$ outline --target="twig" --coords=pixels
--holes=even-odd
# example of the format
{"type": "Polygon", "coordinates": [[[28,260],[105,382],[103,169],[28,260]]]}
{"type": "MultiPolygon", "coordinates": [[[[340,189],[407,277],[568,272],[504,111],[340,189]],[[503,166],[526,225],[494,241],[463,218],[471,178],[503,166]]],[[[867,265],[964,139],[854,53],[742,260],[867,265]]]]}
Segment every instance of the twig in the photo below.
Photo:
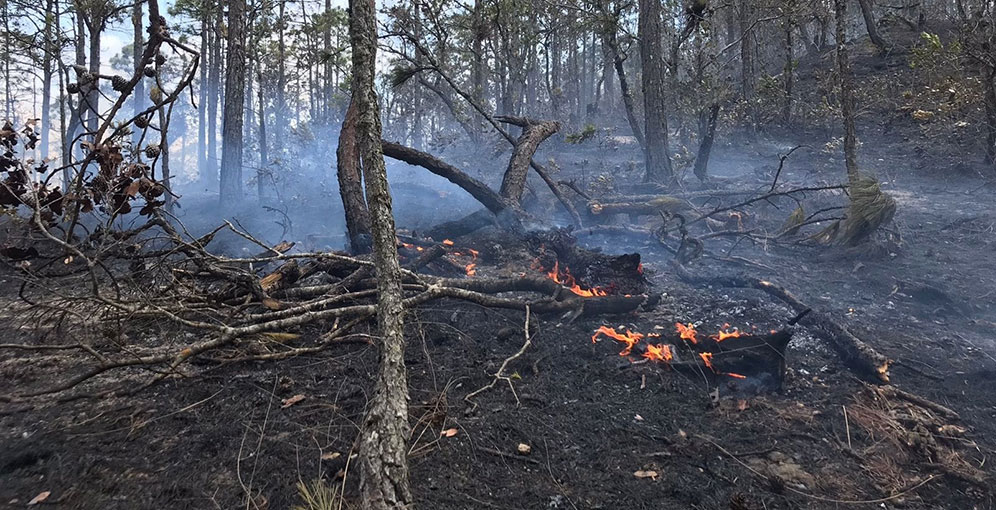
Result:
{"type": "Polygon", "coordinates": [[[503,375],[509,364],[523,355],[526,350],[531,344],[531,336],[529,330],[530,308],[527,304],[525,310],[525,319],[524,332],[525,342],[517,352],[505,360],[495,374],[493,379],[489,384],[474,391],[465,396],[464,400],[472,404],[474,410],[479,405],[471,399],[477,395],[489,389],[494,388],[499,381],[503,381],[507,382],[517,403],[517,407],[521,405],[520,400],[516,392],[510,376],[503,375]]]}

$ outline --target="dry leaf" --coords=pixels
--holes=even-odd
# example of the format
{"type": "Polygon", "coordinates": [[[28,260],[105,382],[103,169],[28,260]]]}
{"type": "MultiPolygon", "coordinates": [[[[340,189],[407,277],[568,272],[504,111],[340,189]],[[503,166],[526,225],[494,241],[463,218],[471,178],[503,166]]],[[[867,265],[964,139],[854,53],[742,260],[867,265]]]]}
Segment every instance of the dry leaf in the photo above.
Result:
{"type": "Polygon", "coordinates": [[[521,455],[527,455],[531,453],[531,448],[532,447],[527,444],[523,443],[519,443],[517,447],[517,452],[521,455]]]}
{"type": "Polygon", "coordinates": [[[443,431],[442,431],[440,435],[448,438],[457,435],[459,429],[455,428],[451,428],[443,431]]]}
{"type": "Polygon", "coordinates": [[[659,475],[656,471],[650,470],[639,470],[633,473],[635,477],[641,479],[649,478],[655,481],[659,475]]]}
{"type": "Polygon", "coordinates": [[[27,504],[29,506],[35,505],[39,503],[43,502],[50,496],[51,492],[49,491],[45,491],[40,493],[30,500],[27,504]]]}
{"type": "Polygon", "coordinates": [[[287,408],[305,399],[305,395],[302,394],[298,394],[293,396],[282,401],[282,408],[287,408]]]}
{"type": "Polygon", "coordinates": [[[340,457],[342,453],[336,452],[331,452],[323,454],[322,454],[320,458],[322,460],[333,460],[340,457]]]}
{"type": "Polygon", "coordinates": [[[737,410],[739,411],[743,411],[745,410],[749,407],[748,402],[746,399],[739,399],[737,405],[737,410]]]}
{"type": "Polygon", "coordinates": [[[643,421],[644,419],[641,415],[637,414],[634,416],[634,420],[637,421],[643,421]]]}

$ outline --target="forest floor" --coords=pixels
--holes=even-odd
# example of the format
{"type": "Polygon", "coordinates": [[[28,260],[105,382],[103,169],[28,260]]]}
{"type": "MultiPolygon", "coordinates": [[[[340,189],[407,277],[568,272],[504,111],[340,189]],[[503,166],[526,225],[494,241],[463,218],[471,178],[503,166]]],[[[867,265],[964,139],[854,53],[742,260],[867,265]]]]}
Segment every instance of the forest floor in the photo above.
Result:
{"type": "MultiPolygon", "coordinates": [[[[489,383],[498,366],[523,345],[522,314],[445,301],[412,313],[408,321],[412,437],[410,455],[413,490],[420,507],[439,509],[494,508],[721,508],[742,509],[874,507],[883,508],[995,508],[990,455],[996,453],[996,272],[992,261],[996,224],[992,189],[973,173],[964,152],[921,138],[914,123],[903,133],[876,117],[861,123],[861,161],[897,200],[896,228],[902,240],[859,251],[716,238],[705,247],[751,261],[739,264],[706,259],[689,267],[698,274],[746,273],[782,284],[811,306],[834,317],[896,363],[891,373],[895,386],[953,409],[962,417],[943,429],[922,431],[924,409],[881,397],[841,364],[834,353],[800,326],[787,350],[788,376],[781,392],[750,396],[730,394],[721,386],[717,402],[703,380],[661,366],[630,363],[609,340],[591,343],[592,332],[603,324],[672,335],[674,322],[695,322],[703,332],[714,332],[724,323],[763,330],[779,327],[795,314],[757,291],[690,287],[669,271],[670,254],[655,240],[592,238],[587,243],[617,253],[640,252],[652,291],[664,295],[654,310],[626,316],[565,321],[560,317],[541,317],[525,354],[512,365],[514,391],[502,383],[466,402],[465,395],[489,383]]],[[[294,484],[318,478],[345,480],[347,501],[355,495],[357,472],[348,462],[376,366],[376,353],[370,345],[354,344],[280,362],[202,364],[199,377],[165,382],[129,398],[0,405],[0,508],[20,508],[42,491],[52,491],[45,504],[58,508],[288,508],[301,502],[294,484]]],[[[841,157],[819,150],[827,140],[820,134],[802,132],[789,136],[760,135],[755,142],[722,142],[713,157],[713,189],[766,189],[780,155],[799,143],[814,145],[788,158],[780,181],[790,186],[841,181],[841,157]]],[[[15,352],[0,359],[0,391],[37,382],[34,371],[58,357],[15,352]]],[[[597,177],[590,163],[605,156],[601,147],[560,148],[545,151],[557,155],[564,176],[597,177]]],[[[776,230],[795,205],[788,201],[747,209],[746,227],[776,230]]],[[[623,147],[604,167],[620,185],[640,178],[623,163],[640,155],[623,147]]],[[[469,244],[482,252],[481,275],[492,276],[521,268],[489,265],[502,246],[469,244]]],[[[840,197],[818,195],[813,204],[840,203],[840,197]]],[[[7,338],[23,338],[28,332],[4,328],[7,338]]]]}

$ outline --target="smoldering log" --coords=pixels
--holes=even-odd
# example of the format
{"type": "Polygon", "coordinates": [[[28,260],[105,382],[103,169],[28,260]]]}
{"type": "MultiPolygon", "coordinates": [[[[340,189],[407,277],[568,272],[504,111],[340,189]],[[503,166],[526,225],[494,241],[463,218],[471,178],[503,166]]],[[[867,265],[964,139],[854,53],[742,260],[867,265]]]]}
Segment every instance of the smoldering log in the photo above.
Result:
{"type": "MultiPolygon", "coordinates": [[[[889,382],[889,368],[892,361],[855,336],[842,326],[824,314],[813,311],[800,320],[803,325],[812,326],[815,333],[832,347],[845,364],[860,374],[883,383],[889,382]]],[[[760,290],[786,303],[790,308],[799,313],[811,308],[802,302],[791,293],[779,285],[762,279],[742,276],[704,277],[694,275],[681,264],[675,263],[673,267],[680,278],[689,283],[705,286],[710,285],[720,287],[749,288],[760,290]]]]}

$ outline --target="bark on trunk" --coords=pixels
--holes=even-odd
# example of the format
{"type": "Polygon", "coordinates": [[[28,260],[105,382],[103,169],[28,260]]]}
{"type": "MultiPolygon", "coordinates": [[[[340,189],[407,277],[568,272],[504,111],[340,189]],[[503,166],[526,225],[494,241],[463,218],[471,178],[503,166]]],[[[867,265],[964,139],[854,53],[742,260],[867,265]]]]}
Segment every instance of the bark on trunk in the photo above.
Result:
{"type": "Polygon", "coordinates": [[[353,64],[353,92],[358,111],[357,136],[363,167],[367,198],[370,210],[378,293],[377,317],[381,340],[378,376],[374,391],[368,406],[359,441],[360,488],[363,508],[377,510],[410,509],[413,502],[408,480],[407,443],[410,433],[408,418],[408,398],[403,329],[404,315],[400,268],[396,246],[396,235],[391,200],[382,150],[380,114],[374,84],[377,41],[377,16],[374,0],[350,0],[350,30],[353,64]]]}
{"type": "Polygon", "coordinates": [[[707,170],[715,135],[720,108],[720,104],[713,104],[708,111],[708,116],[704,110],[700,119],[699,133],[700,135],[700,143],[694,166],[694,175],[702,181],[706,180],[708,175],[707,170]]]}
{"type": "Polygon", "coordinates": [[[41,160],[45,161],[48,157],[49,149],[49,136],[51,129],[50,111],[51,103],[51,88],[52,84],[55,42],[54,41],[54,0],[47,0],[45,5],[44,48],[42,95],[41,128],[40,153],[41,160]]]}
{"type": "Polygon", "coordinates": [[[878,32],[873,10],[872,0],[858,0],[861,9],[863,18],[869,37],[872,42],[881,52],[885,52],[887,48],[886,42],[878,32]]]}
{"type": "Polygon", "coordinates": [[[673,171],[668,152],[668,138],[664,88],[665,64],[663,59],[662,28],[662,9],[661,0],[639,0],[639,10],[638,31],[640,42],[645,129],[645,141],[643,145],[646,168],[644,178],[645,182],[665,183],[673,179],[673,171]]]}
{"type": "Polygon", "coordinates": [[[523,127],[523,131],[517,141],[502,181],[500,192],[502,197],[514,203],[519,204],[525,189],[526,176],[533,156],[541,143],[559,130],[559,123],[552,121],[539,122],[526,119],[518,119],[510,117],[496,117],[497,121],[509,123],[523,127]]]}
{"type": "Polygon", "coordinates": [[[992,173],[996,176],[996,66],[988,71],[985,99],[987,122],[986,157],[992,168],[992,173]]]}
{"type": "Polygon", "coordinates": [[[220,196],[223,206],[235,205],[243,197],[242,168],[245,80],[245,48],[244,44],[245,0],[234,0],[229,3],[228,26],[228,37],[226,69],[222,154],[220,181],[220,196]]]}
{"type": "Polygon", "coordinates": [[[634,137],[642,148],[646,148],[646,142],[643,133],[636,116],[634,102],[625,73],[624,64],[625,59],[619,47],[616,33],[614,31],[607,35],[604,40],[608,45],[613,58],[613,63],[619,82],[621,95],[623,100],[625,112],[634,137]]]}
{"type": "Polygon", "coordinates": [[[741,33],[741,91],[743,100],[747,103],[747,107],[749,118],[749,127],[752,132],[757,129],[759,114],[755,97],[757,79],[754,58],[754,49],[753,28],[755,15],[752,0],[740,0],[739,20],[741,33]]]}
{"type": "MultiPolygon", "coordinates": [[[[145,63],[142,62],[143,46],[143,39],[142,1],[136,1],[133,7],[132,18],[134,35],[133,44],[133,64],[137,70],[145,63]]],[[[144,84],[144,80],[139,80],[136,84],[132,94],[133,106],[133,114],[137,116],[141,112],[145,109],[144,99],[145,97],[144,84]]],[[[132,142],[136,150],[140,150],[139,143],[142,133],[137,129],[133,131],[132,142]]]]}
{"type": "Polygon", "coordinates": [[[853,94],[853,85],[846,40],[846,20],[847,13],[846,0],[834,0],[836,21],[837,61],[840,79],[840,93],[841,107],[844,126],[844,142],[845,160],[849,184],[855,184],[859,177],[856,148],[857,142],[855,120],[855,106],[853,94]]]}
{"type": "Polygon", "coordinates": [[[200,66],[199,77],[198,128],[197,164],[198,180],[204,181],[207,170],[207,148],[206,115],[209,84],[207,70],[212,63],[207,59],[210,54],[208,50],[209,42],[208,36],[209,14],[210,10],[205,1],[201,8],[200,66]]]}
{"type": "Polygon", "coordinates": [[[355,254],[370,252],[370,218],[363,192],[359,150],[357,144],[357,119],[358,115],[355,94],[347,110],[340,132],[336,154],[337,158],[337,175],[341,198],[344,206],[345,218],[351,251],[355,254]]]}
{"type": "Polygon", "coordinates": [[[212,43],[210,47],[212,64],[209,70],[209,77],[207,109],[207,168],[204,176],[205,182],[210,190],[218,189],[219,181],[217,150],[217,124],[219,104],[220,82],[220,75],[222,67],[220,30],[216,29],[221,23],[221,6],[214,6],[215,26],[212,31],[212,43]]]}

